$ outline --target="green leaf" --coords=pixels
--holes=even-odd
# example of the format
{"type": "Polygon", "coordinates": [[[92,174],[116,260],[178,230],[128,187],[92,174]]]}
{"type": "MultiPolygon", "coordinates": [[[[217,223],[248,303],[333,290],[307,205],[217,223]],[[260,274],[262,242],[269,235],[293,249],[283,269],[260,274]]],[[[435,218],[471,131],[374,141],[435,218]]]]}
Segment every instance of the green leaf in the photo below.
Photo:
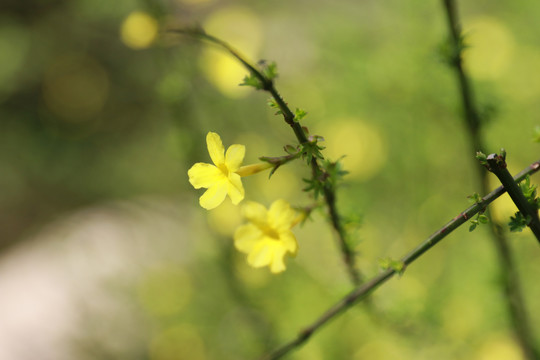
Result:
{"type": "Polygon", "coordinates": [[[483,165],[487,165],[487,157],[483,152],[479,151],[476,154],[476,159],[483,165]]]}
{"type": "Polygon", "coordinates": [[[487,224],[489,221],[488,217],[485,215],[480,215],[479,213],[478,218],[479,223],[483,224],[487,224]]]}
{"type": "Polygon", "coordinates": [[[325,149],[317,144],[316,140],[312,141],[301,144],[302,148],[301,151],[302,157],[306,160],[308,165],[310,164],[313,158],[314,157],[320,159],[324,159],[324,157],[320,151],[320,150],[325,149]]]}
{"type": "Polygon", "coordinates": [[[519,183],[519,186],[529,204],[531,204],[533,207],[538,208],[539,203],[537,197],[536,199],[537,193],[537,185],[535,184],[531,184],[529,175],[527,175],[527,176],[523,181],[519,183]]]}
{"type": "Polygon", "coordinates": [[[286,152],[291,155],[296,154],[300,151],[298,146],[289,145],[285,145],[284,148],[285,152],[286,152]]]}
{"type": "Polygon", "coordinates": [[[277,110],[275,114],[276,115],[282,115],[283,113],[280,108],[278,104],[275,100],[276,99],[272,98],[268,100],[267,104],[272,108],[277,110]]]}
{"type": "Polygon", "coordinates": [[[259,90],[263,88],[263,84],[261,82],[257,77],[252,74],[245,76],[242,83],[238,84],[241,86],[250,86],[255,88],[255,89],[259,90]]]}
{"type": "Polygon", "coordinates": [[[276,78],[278,75],[277,68],[277,64],[274,62],[272,62],[267,65],[263,66],[262,70],[263,74],[268,80],[272,80],[276,78]]]}
{"type": "Polygon", "coordinates": [[[314,198],[318,199],[319,194],[323,193],[324,187],[324,183],[320,181],[317,179],[301,179],[309,185],[302,190],[308,192],[313,192],[314,198]]]}
{"type": "Polygon", "coordinates": [[[476,192],[468,196],[467,197],[471,203],[473,203],[478,204],[482,202],[482,197],[476,192]]]}
{"type": "Polygon", "coordinates": [[[301,121],[307,114],[307,112],[301,109],[297,108],[296,108],[295,112],[295,116],[294,121],[297,122],[301,121]]]}
{"type": "Polygon", "coordinates": [[[379,266],[384,270],[392,269],[394,270],[401,275],[402,275],[405,270],[406,266],[404,262],[400,260],[395,260],[391,258],[388,257],[386,258],[379,259],[379,266]]]}
{"type": "Polygon", "coordinates": [[[516,212],[514,217],[511,217],[511,221],[508,223],[511,232],[521,232],[530,222],[532,220],[530,216],[525,217],[520,213],[522,212],[516,212]]]}
{"type": "Polygon", "coordinates": [[[489,222],[489,218],[485,215],[481,213],[478,213],[476,217],[470,220],[471,226],[470,224],[469,231],[470,232],[471,232],[475,230],[479,225],[488,223],[489,222]]]}

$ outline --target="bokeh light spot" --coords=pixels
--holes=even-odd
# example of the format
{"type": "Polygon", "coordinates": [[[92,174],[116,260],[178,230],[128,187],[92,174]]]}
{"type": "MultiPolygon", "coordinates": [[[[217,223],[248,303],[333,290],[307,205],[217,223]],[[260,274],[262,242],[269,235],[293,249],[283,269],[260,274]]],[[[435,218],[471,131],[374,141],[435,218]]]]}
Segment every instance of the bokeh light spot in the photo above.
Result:
{"type": "Polygon", "coordinates": [[[208,222],[211,229],[222,236],[231,237],[236,229],[242,222],[242,218],[240,208],[241,204],[240,202],[240,206],[233,205],[231,201],[227,200],[216,208],[208,212],[208,222]]]}
{"type": "Polygon", "coordinates": [[[398,359],[403,356],[402,350],[397,347],[395,341],[387,340],[374,340],[366,343],[355,353],[354,358],[355,360],[366,359],[391,360],[398,359]]]}
{"type": "Polygon", "coordinates": [[[478,328],[482,321],[482,312],[478,304],[474,300],[463,297],[454,297],[444,306],[442,314],[443,322],[443,331],[450,337],[458,339],[465,339],[478,328]],[[459,313],[459,317],[455,315],[459,313]]]}
{"type": "Polygon", "coordinates": [[[515,343],[506,337],[498,336],[484,343],[478,351],[477,356],[475,356],[475,359],[482,360],[522,360],[523,357],[519,348],[516,343],[515,343]]]}
{"type": "Polygon", "coordinates": [[[515,43],[511,32],[503,23],[496,19],[484,16],[476,18],[469,22],[465,28],[465,42],[467,46],[463,54],[464,64],[473,77],[482,80],[494,80],[499,78],[507,69],[512,59],[515,43]]]}
{"type": "Polygon", "coordinates": [[[155,18],[144,12],[136,11],[129,14],[122,23],[120,33],[123,43],[127,46],[133,49],[143,49],[148,47],[153,43],[157,36],[158,32],[158,24],[155,18]]]}
{"type": "MultiPolygon", "coordinates": [[[[251,61],[255,60],[261,44],[262,33],[260,21],[255,14],[243,7],[229,7],[211,14],[206,20],[203,25],[206,31],[210,34],[218,34],[221,39],[223,39],[236,49],[241,49],[241,53],[251,61]]],[[[251,92],[251,88],[239,86],[243,79],[248,73],[246,69],[235,59],[225,51],[212,45],[207,45],[203,51],[199,63],[203,72],[210,82],[220,91],[225,95],[232,98],[240,98],[245,96],[251,92]]]]}
{"type": "Polygon", "coordinates": [[[150,314],[158,317],[175,315],[181,311],[189,303],[192,293],[192,289],[191,282],[188,276],[182,269],[175,267],[164,267],[159,269],[153,270],[146,274],[138,285],[137,292],[139,301],[145,310],[150,314]]]}
{"type": "Polygon", "coordinates": [[[516,48],[513,66],[507,73],[505,77],[501,79],[501,91],[507,96],[518,102],[527,102],[536,103],[540,93],[540,72],[534,71],[540,63],[540,48],[532,46],[521,46],[516,48]]]}
{"type": "Polygon", "coordinates": [[[246,156],[243,164],[248,164],[260,162],[259,157],[264,156],[269,156],[268,144],[267,140],[261,132],[261,134],[254,132],[243,132],[238,134],[234,139],[233,143],[237,144],[241,144],[245,145],[246,149],[246,156]]]}
{"type": "Polygon", "coordinates": [[[108,96],[109,82],[108,76],[105,70],[95,59],[82,55],[68,55],[60,57],[47,69],[43,83],[43,95],[45,103],[50,110],[64,119],[70,121],[79,121],[86,120],[98,114],[102,109],[108,96]]]}
{"type": "Polygon", "coordinates": [[[322,145],[327,147],[324,152],[330,159],[335,160],[345,155],[343,162],[345,169],[351,173],[347,176],[356,180],[364,181],[372,178],[382,169],[387,160],[387,147],[385,138],[378,128],[361,120],[349,118],[350,119],[337,119],[330,122],[321,132],[325,139],[322,145]]]}
{"type": "Polygon", "coordinates": [[[179,324],[164,330],[153,338],[151,342],[149,351],[151,360],[202,360],[206,359],[203,342],[197,331],[192,326],[185,324],[179,324]]]}
{"type": "Polygon", "coordinates": [[[257,176],[256,185],[260,194],[264,196],[266,202],[271,203],[279,196],[279,198],[289,199],[293,197],[297,194],[301,193],[302,187],[305,183],[300,183],[296,174],[287,168],[287,166],[280,167],[269,180],[268,176],[268,172],[257,176]]]}

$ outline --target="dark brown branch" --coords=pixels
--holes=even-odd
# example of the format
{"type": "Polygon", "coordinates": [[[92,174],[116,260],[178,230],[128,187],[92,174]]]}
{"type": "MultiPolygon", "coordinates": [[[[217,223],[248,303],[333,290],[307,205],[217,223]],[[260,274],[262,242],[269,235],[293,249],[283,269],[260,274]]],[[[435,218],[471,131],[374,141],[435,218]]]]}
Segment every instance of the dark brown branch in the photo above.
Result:
{"type": "Polygon", "coordinates": [[[487,156],[488,170],[495,174],[505,188],[518,209],[522,214],[525,217],[529,216],[531,219],[528,225],[531,230],[540,243],[540,220],[538,214],[538,209],[530,204],[522,192],[518,185],[513,179],[509,171],[508,171],[505,159],[501,156],[496,154],[491,154],[487,156]]]}

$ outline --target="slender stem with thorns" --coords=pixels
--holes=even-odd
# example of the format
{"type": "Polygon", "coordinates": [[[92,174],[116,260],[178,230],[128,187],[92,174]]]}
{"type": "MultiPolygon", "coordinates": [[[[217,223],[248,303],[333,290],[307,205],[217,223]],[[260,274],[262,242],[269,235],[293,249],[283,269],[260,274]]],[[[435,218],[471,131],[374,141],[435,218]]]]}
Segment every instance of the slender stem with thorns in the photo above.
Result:
{"type": "MultiPolygon", "coordinates": [[[[371,293],[396,274],[398,270],[389,268],[366,282],[352,291],[347,295],[323,313],[318,319],[298,333],[297,337],[286,343],[271,353],[263,357],[262,360],[273,360],[281,358],[299,347],[324,325],[337,316],[358,302],[364,299],[371,293]]],[[[505,188],[501,186],[482,198],[480,202],[473,205],[463,211],[421,243],[407,254],[400,259],[404,266],[408,266],[457,228],[466,222],[480,211],[484,211],[488,205],[506,192],[505,188]]],[[[526,176],[534,173],[540,170],[540,159],[529,166],[513,178],[517,182],[523,180],[526,176]]]]}
{"type": "MultiPolygon", "coordinates": [[[[267,77],[234,48],[224,41],[206,33],[201,29],[171,29],[170,32],[186,35],[206,40],[223,48],[245,66],[248,71],[260,81],[262,89],[270,94],[279,108],[286,123],[291,126],[299,143],[304,144],[308,143],[309,141],[304,130],[292,111],[277,90],[272,79],[267,77]]],[[[360,284],[362,280],[360,273],[355,265],[354,251],[350,247],[346,240],[346,234],[338,211],[336,207],[336,190],[334,186],[327,181],[324,181],[323,192],[331,224],[338,240],[344,262],[352,282],[356,286],[360,284]]],[[[313,157],[310,162],[310,166],[312,171],[312,177],[315,182],[324,177],[322,169],[317,158],[313,157]]]]}

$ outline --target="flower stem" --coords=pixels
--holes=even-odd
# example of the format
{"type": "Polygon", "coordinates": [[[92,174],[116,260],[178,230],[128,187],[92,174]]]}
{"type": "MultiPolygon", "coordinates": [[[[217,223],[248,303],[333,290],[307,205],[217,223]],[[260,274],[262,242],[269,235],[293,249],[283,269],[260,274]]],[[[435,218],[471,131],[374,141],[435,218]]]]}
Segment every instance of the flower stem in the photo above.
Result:
{"type": "MultiPolygon", "coordinates": [[[[397,269],[389,268],[363,284],[355,289],[323,313],[319,318],[299,332],[296,338],[286,343],[271,353],[263,357],[262,360],[273,360],[281,358],[299,347],[324,325],[355,304],[364,299],[371,293],[397,273],[397,269]]],[[[505,187],[501,186],[482,198],[482,201],[473,205],[461,212],[455,217],[412,250],[400,259],[407,266],[408,266],[469,219],[479,212],[484,210],[488,205],[506,192],[505,187]]],[[[540,170],[540,159],[526,168],[513,178],[517,182],[523,180],[526,176],[534,173],[540,170]]]]}
{"type": "MultiPolygon", "coordinates": [[[[213,36],[206,33],[201,29],[172,29],[168,31],[198,38],[209,41],[222,47],[246,67],[248,71],[260,81],[261,89],[271,94],[272,97],[279,108],[286,123],[291,126],[300,144],[305,144],[309,141],[304,130],[292,111],[279,93],[275,87],[273,80],[268,78],[236,50],[227,43],[213,36]]],[[[332,226],[336,234],[346,267],[352,282],[356,286],[361,283],[361,276],[355,265],[354,253],[347,242],[344,229],[336,205],[336,188],[326,180],[324,180],[324,196],[328,212],[332,226]]],[[[312,171],[312,176],[314,180],[321,178],[322,170],[317,159],[313,157],[310,163],[312,171]]]]}

